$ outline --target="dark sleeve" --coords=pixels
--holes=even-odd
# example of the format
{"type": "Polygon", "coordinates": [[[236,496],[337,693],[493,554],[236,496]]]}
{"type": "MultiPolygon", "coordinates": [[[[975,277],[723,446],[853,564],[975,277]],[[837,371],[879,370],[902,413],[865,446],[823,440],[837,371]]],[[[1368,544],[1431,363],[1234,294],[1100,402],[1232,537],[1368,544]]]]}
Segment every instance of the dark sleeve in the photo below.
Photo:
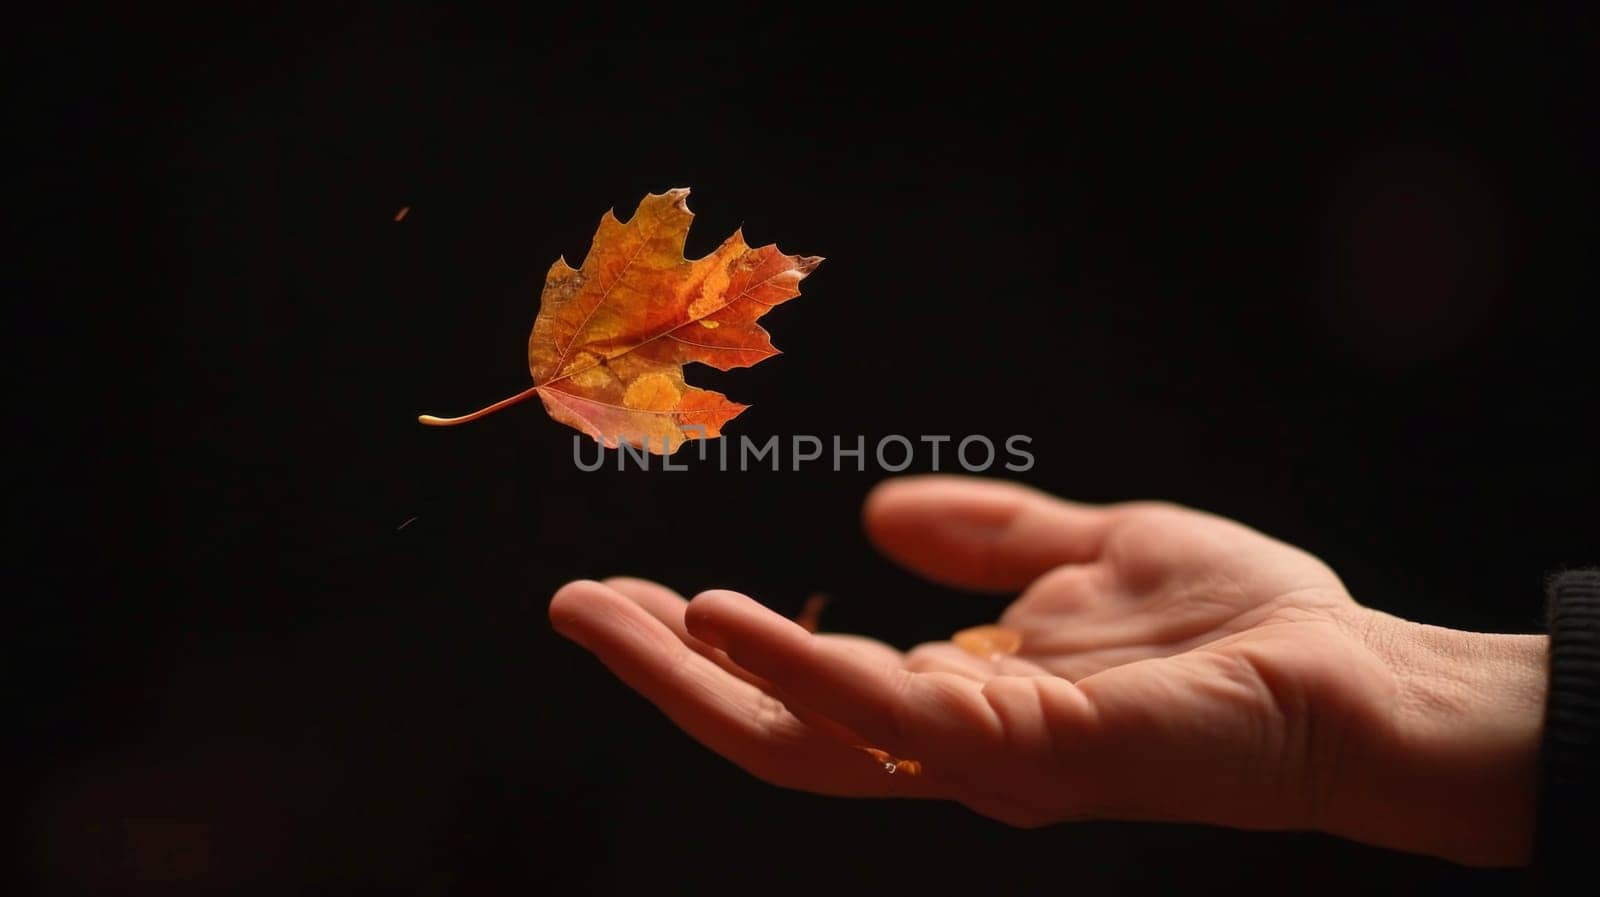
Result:
{"type": "Polygon", "coordinates": [[[1551,640],[1549,687],[1540,764],[1540,792],[1534,860],[1535,875],[1543,890],[1556,888],[1559,882],[1591,880],[1600,844],[1600,780],[1600,710],[1600,569],[1567,571],[1551,577],[1547,585],[1547,622],[1551,640]]]}

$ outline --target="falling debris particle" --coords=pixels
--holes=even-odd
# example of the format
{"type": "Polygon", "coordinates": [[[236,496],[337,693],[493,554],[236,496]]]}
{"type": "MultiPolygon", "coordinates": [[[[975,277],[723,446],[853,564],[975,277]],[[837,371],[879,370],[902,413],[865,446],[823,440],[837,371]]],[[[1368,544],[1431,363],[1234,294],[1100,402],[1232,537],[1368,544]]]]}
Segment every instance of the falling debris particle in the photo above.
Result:
{"type": "Polygon", "coordinates": [[[1016,630],[994,625],[983,625],[962,630],[954,634],[951,640],[958,647],[969,654],[982,659],[994,661],[1015,653],[1020,649],[1022,642],[1022,634],[1016,630]]]}
{"type": "Polygon", "coordinates": [[[798,624],[808,632],[814,633],[818,631],[821,613],[830,600],[827,595],[820,593],[814,593],[807,597],[801,610],[795,619],[798,624]]]}
{"type": "Polygon", "coordinates": [[[408,204],[400,208],[395,214],[393,220],[396,222],[402,222],[408,214],[411,208],[408,204]]]}
{"type": "Polygon", "coordinates": [[[922,765],[919,761],[900,759],[894,757],[889,753],[876,748],[861,746],[860,749],[864,751],[883,767],[884,772],[891,775],[899,773],[912,777],[920,776],[922,772],[922,765]]]}
{"type": "Polygon", "coordinates": [[[396,526],[394,531],[398,533],[404,530],[417,520],[418,520],[420,515],[412,515],[396,526]]]}

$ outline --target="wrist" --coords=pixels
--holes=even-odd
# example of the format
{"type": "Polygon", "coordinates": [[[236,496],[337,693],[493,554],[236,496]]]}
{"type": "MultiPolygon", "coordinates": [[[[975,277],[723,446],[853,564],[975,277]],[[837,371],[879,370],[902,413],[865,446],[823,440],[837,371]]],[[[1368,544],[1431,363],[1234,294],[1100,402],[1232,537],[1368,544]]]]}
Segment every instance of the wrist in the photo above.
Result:
{"type": "Polygon", "coordinates": [[[1534,837],[1539,753],[1548,680],[1548,637],[1474,633],[1415,623],[1365,609],[1358,627],[1361,639],[1386,668],[1392,686],[1386,700],[1370,710],[1376,720],[1371,733],[1352,747],[1347,820],[1329,820],[1349,830],[1339,833],[1405,850],[1427,853],[1469,865],[1518,865],[1528,861],[1534,837]]]}

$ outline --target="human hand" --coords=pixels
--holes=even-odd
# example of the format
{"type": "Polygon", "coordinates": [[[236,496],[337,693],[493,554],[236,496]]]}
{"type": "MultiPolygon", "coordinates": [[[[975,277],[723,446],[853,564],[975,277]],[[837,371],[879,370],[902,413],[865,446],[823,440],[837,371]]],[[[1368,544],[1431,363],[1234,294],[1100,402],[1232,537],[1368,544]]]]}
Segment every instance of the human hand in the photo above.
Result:
{"type": "Polygon", "coordinates": [[[772,784],[826,794],[950,799],[1012,825],[1033,826],[1084,818],[1190,821],[1259,829],[1317,829],[1367,842],[1486,866],[1523,862],[1530,850],[1547,647],[1543,636],[1476,635],[1412,623],[1359,606],[1332,571],[1315,557],[1231,521],[1160,502],[1091,506],[1067,502],[1014,484],[943,475],[889,480],[868,497],[864,515],[868,533],[885,553],[936,582],[1019,596],[998,622],[1023,634],[1017,654],[983,660],[942,641],[905,652],[859,636],[811,633],[741,594],[717,589],[686,602],[663,586],[637,579],[571,582],[550,603],[552,622],[704,744],[772,784]],[[859,748],[866,744],[921,763],[921,776],[890,775],[859,748]]]}

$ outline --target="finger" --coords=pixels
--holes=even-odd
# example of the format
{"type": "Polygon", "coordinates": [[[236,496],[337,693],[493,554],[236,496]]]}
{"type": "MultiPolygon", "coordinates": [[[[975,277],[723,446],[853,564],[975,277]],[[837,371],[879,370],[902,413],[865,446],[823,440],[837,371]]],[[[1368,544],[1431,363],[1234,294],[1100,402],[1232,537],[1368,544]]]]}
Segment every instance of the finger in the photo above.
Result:
{"type": "Polygon", "coordinates": [[[603,581],[603,585],[609,586],[632,600],[664,625],[686,645],[732,675],[759,688],[771,692],[767,683],[737,665],[723,651],[702,641],[688,632],[684,622],[684,614],[687,603],[677,592],[653,581],[630,577],[612,577],[603,581]]]}
{"type": "Polygon", "coordinates": [[[906,653],[905,668],[913,672],[940,672],[963,676],[978,682],[986,681],[994,675],[992,665],[986,661],[973,656],[949,643],[930,642],[915,647],[906,653]]]}
{"type": "Polygon", "coordinates": [[[668,587],[649,580],[630,577],[612,577],[603,580],[602,584],[628,597],[659,621],[689,646],[709,655],[723,653],[689,634],[684,623],[684,613],[687,603],[683,597],[668,587]]]}
{"type": "Polygon", "coordinates": [[[1034,675],[1052,675],[1051,671],[1025,658],[1014,656],[1004,656],[991,659],[977,657],[949,642],[927,642],[906,653],[905,668],[914,672],[940,672],[961,675],[981,683],[999,675],[1023,676],[1034,675]]]}
{"type": "MultiPolygon", "coordinates": [[[[686,601],[674,590],[653,581],[629,577],[611,577],[603,582],[633,600],[680,638],[688,647],[705,657],[730,674],[781,700],[785,697],[775,686],[737,664],[724,652],[689,633],[684,622],[686,601]]],[[[864,737],[800,705],[785,701],[788,711],[822,734],[847,745],[857,745],[867,741],[864,737]]],[[[898,662],[900,655],[887,645],[865,637],[841,635],[822,636],[888,661],[898,662]]]]}
{"type": "Polygon", "coordinates": [[[642,607],[613,588],[594,581],[577,581],[564,586],[551,601],[550,617],[557,630],[597,655],[620,679],[644,696],[695,739],[763,780],[786,787],[842,796],[938,796],[936,780],[885,776],[882,767],[857,748],[821,734],[785,710],[778,701],[747,682],[739,680],[696,653],[642,607]]]}
{"type": "Polygon", "coordinates": [[[737,663],[772,683],[791,701],[798,702],[870,739],[874,744],[906,758],[926,759],[966,755],[992,747],[999,733],[977,683],[960,676],[937,673],[913,673],[818,637],[747,597],[731,591],[716,590],[703,593],[690,602],[685,621],[692,634],[724,650],[737,663]]]}
{"type": "Polygon", "coordinates": [[[1113,514],[1107,509],[1068,502],[1015,483],[945,475],[902,477],[879,484],[868,496],[863,511],[866,530],[879,549],[898,562],[936,582],[997,593],[1018,591],[1046,571],[1063,564],[1086,563],[1098,558],[1113,514]]]}
{"type": "Polygon", "coordinates": [[[860,654],[863,658],[886,665],[898,665],[903,663],[904,655],[896,649],[878,640],[863,636],[845,633],[817,633],[815,637],[820,641],[840,646],[860,654]]]}
{"type": "Polygon", "coordinates": [[[746,741],[780,738],[795,734],[775,726],[757,688],[735,680],[706,660],[693,654],[668,628],[613,588],[589,580],[566,584],[551,600],[550,619],[557,630],[597,655],[619,678],[656,704],[676,722],[719,752],[740,747],[746,741]]]}
{"type": "MultiPolygon", "coordinates": [[[[688,645],[731,673],[764,689],[769,685],[733,662],[725,653],[690,634],[685,626],[684,617],[687,601],[677,592],[655,581],[632,577],[611,577],[602,582],[633,600],[663,623],[688,645]]],[[[844,633],[820,633],[819,637],[851,648],[883,663],[900,663],[903,658],[901,652],[880,641],[863,636],[844,633]]]]}

